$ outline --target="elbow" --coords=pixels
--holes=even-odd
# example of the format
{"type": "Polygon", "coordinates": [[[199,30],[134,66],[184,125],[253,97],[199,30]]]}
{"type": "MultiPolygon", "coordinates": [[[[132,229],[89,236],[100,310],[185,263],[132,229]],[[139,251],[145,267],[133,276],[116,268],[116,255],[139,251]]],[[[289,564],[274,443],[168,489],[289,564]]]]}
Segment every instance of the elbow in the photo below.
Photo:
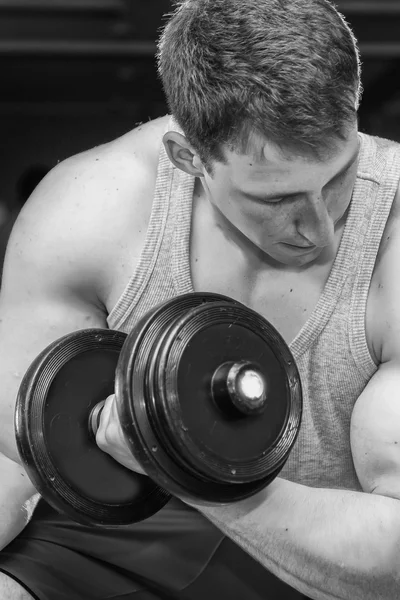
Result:
{"type": "Polygon", "coordinates": [[[383,551],[379,559],[376,571],[379,573],[380,584],[379,587],[381,596],[383,600],[392,600],[395,598],[400,598],[400,531],[397,535],[393,536],[393,543],[391,549],[386,555],[383,551]]]}
{"type": "Polygon", "coordinates": [[[359,581],[358,594],[355,595],[356,598],[379,598],[379,600],[392,600],[400,598],[400,557],[396,556],[393,560],[377,560],[370,562],[362,577],[362,581],[359,581]]]}
{"type": "Polygon", "coordinates": [[[400,501],[394,498],[393,490],[390,491],[385,488],[378,488],[372,493],[382,496],[382,500],[387,507],[386,499],[391,498],[390,508],[387,512],[381,513],[378,523],[378,527],[375,531],[375,542],[370,547],[364,555],[366,562],[363,569],[364,573],[366,587],[364,588],[367,598],[369,598],[372,590],[380,593],[376,596],[382,600],[394,600],[394,598],[400,598],[400,501]]]}
{"type": "Polygon", "coordinates": [[[371,494],[391,501],[390,508],[381,522],[381,529],[379,537],[381,540],[386,542],[377,545],[375,557],[376,571],[380,573],[385,580],[396,584],[396,598],[400,598],[400,492],[399,477],[394,478],[392,477],[388,480],[387,478],[375,485],[371,491],[371,494]]]}
{"type": "Polygon", "coordinates": [[[395,586],[396,592],[396,598],[400,598],[400,534],[397,538],[397,548],[393,551],[391,559],[388,565],[382,568],[384,578],[395,586]]]}

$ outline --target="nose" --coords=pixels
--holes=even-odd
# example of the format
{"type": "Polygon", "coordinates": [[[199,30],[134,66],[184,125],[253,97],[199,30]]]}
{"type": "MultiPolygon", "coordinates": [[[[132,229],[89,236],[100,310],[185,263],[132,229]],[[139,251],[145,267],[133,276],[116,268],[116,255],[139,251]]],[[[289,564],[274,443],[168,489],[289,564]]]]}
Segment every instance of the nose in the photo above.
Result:
{"type": "Polygon", "coordinates": [[[306,240],[308,244],[317,246],[322,248],[331,244],[334,239],[334,222],[329,213],[323,198],[320,195],[316,196],[308,196],[304,204],[301,209],[300,214],[296,224],[298,233],[306,240]]]}

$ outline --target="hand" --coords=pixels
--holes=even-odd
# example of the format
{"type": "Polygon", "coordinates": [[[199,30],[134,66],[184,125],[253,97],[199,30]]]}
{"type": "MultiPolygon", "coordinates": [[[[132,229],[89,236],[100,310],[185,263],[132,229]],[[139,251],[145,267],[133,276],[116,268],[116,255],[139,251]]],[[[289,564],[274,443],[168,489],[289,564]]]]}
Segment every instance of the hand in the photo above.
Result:
{"type": "Polygon", "coordinates": [[[133,471],[141,474],[145,474],[138,462],[136,461],[125,440],[119,419],[116,403],[115,395],[111,395],[106,400],[100,416],[100,421],[96,436],[96,442],[99,448],[104,452],[108,454],[115,460],[125,467],[133,471]]]}

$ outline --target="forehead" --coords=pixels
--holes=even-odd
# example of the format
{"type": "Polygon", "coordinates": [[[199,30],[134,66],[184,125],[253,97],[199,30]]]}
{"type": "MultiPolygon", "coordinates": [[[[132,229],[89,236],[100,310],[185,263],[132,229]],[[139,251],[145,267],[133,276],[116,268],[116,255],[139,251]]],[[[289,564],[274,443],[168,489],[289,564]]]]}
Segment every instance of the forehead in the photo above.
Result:
{"type": "Polygon", "coordinates": [[[251,182],[254,186],[258,182],[263,183],[286,182],[290,180],[301,180],[306,177],[329,177],[340,171],[357,151],[359,144],[357,126],[348,133],[345,140],[337,140],[321,159],[305,154],[301,154],[299,151],[282,149],[278,146],[259,137],[254,136],[246,152],[240,154],[230,150],[226,151],[226,163],[220,163],[215,173],[225,180],[228,179],[235,185],[251,182]]]}

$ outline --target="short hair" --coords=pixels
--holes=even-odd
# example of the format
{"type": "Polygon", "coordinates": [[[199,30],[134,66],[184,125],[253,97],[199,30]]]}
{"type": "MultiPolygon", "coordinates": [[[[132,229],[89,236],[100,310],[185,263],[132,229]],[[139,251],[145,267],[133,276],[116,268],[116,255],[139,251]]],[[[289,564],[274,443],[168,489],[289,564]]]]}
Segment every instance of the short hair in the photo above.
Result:
{"type": "Polygon", "coordinates": [[[224,161],[224,145],[237,152],[245,152],[252,133],[257,133],[284,149],[291,149],[319,159],[332,149],[334,140],[343,140],[350,127],[355,125],[361,94],[361,63],[356,39],[345,19],[328,0],[180,0],[161,33],[157,53],[158,67],[169,110],[206,166],[215,161],[224,161]]]}

